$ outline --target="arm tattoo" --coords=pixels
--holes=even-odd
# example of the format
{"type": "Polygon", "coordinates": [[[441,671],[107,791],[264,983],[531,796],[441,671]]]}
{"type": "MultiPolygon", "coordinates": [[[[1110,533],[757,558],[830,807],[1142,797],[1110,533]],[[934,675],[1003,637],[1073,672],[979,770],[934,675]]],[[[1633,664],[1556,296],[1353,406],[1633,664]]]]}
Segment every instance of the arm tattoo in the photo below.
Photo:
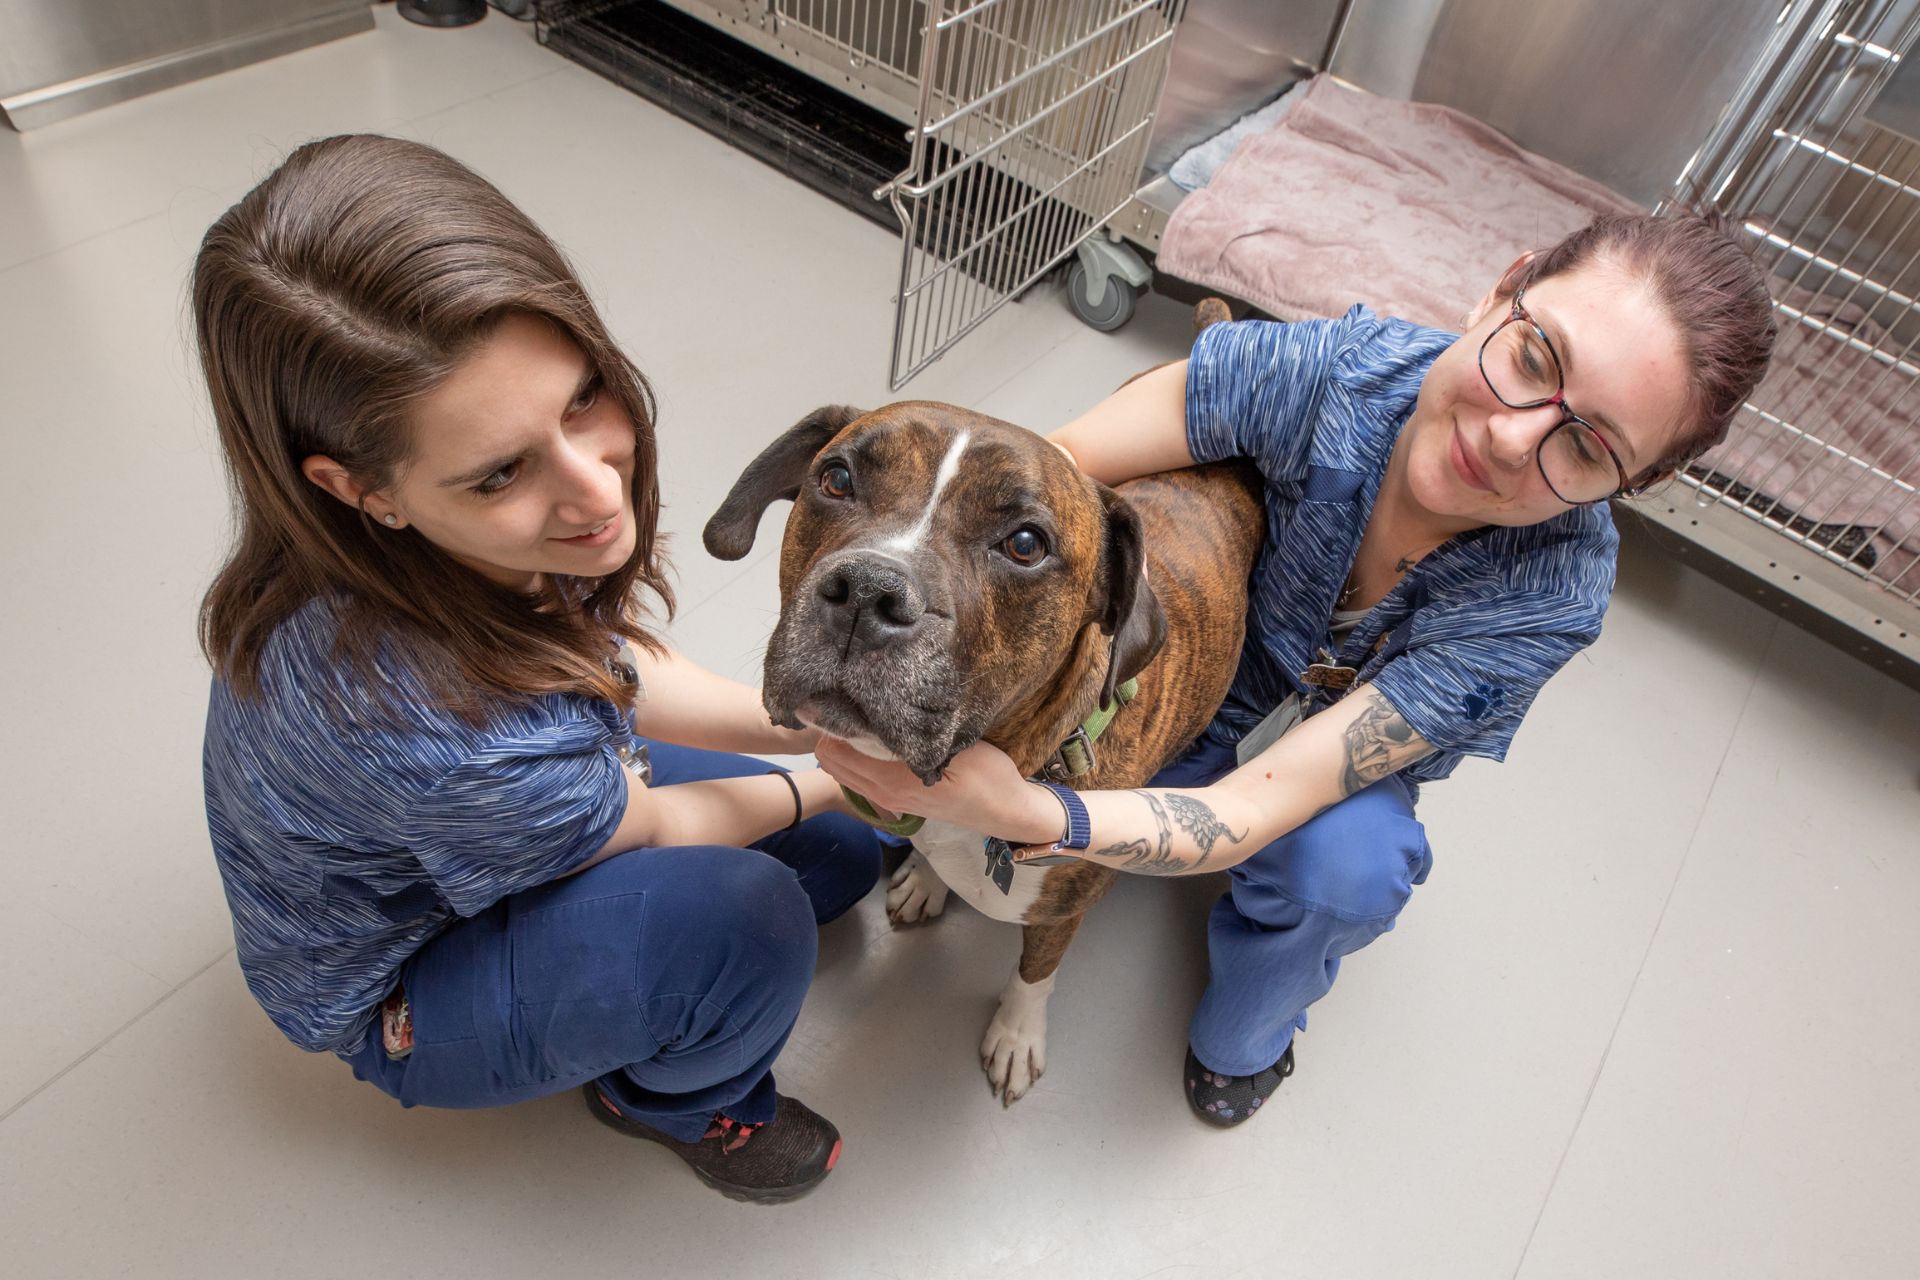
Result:
{"type": "Polygon", "coordinates": [[[1144,791],[1134,791],[1147,802],[1156,822],[1157,832],[1156,840],[1133,839],[1113,844],[1096,851],[1096,856],[1111,856],[1123,858],[1122,867],[1148,874],[1170,874],[1178,869],[1165,866],[1171,852],[1171,831],[1165,810],[1154,796],[1144,791]]]}
{"type": "Polygon", "coordinates": [[[1094,858],[1113,857],[1124,857],[1128,859],[1128,866],[1147,858],[1149,846],[1147,840],[1135,839],[1109,845],[1093,851],[1094,858]]]}
{"type": "Polygon", "coordinates": [[[1136,790],[1135,794],[1145,801],[1157,827],[1153,840],[1134,839],[1113,844],[1096,851],[1095,857],[1114,857],[1124,859],[1120,864],[1124,869],[1143,874],[1171,876],[1184,874],[1201,868],[1221,838],[1236,844],[1245,839],[1246,833],[1234,834],[1205,803],[1189,796],[1170,794],[1163,798],[1147,791],[1136,790]],[[1197,856],[1175,854],[1173,827],[1176,823],[1191,836],[1200,851],[1197,856]]]}
{"type": "Polygon", "coordinates": [[[1375,689],[1364,692],[1368,703],[1345,731],[1346,756],[1342,763],[1341,794],[1347,796],[1431,754],[1435,751],[1375,689]]]}
{"type": "Polygon", "coordinates": [[[1155,845],[1151,852],[1145,850],[1128,862],[1127,866],[1151,874],[1164,874],[1173,869],[1166,866],[1171,859],[1172,831],[1165,807],[1149,792],[1135,791],[1147,804],[1156,824],[1157,829],[1155,845]]]}
{"type": "Polygon", "coordinates": [[[1191,836],[1201,852],[1196,867],[1210,856],[1217,841],[1223,836],[1230,844],[1238,844],[1246,837],[1246,832],[1235,835],[1207,804],[1193,797],[1179,794],[1166,795],[1166,803],[1178,825],[1191,836]]]}

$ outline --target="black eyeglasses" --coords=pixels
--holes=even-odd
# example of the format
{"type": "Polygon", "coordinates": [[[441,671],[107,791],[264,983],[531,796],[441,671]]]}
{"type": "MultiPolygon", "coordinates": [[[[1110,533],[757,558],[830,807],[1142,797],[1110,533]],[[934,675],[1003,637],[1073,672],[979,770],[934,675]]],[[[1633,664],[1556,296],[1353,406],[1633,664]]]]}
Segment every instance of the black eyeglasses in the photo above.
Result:
{"type": "Polygon", "coordinates": [[[1553,494],[1571,505],[1588,505],[1631,491],[1631,482],[1614,450],[1591,424],[1573,412],[1564,400],[1561,362],[1544,330],[1523,306],[1524,286],[1516,292],[1510,315],[1482,342],[1478,365],[1490,390],[1501,403],[1512,409],[1530,409],[1557,404],[1564,417],[1541,441],[1535,455],[1541,472],[1553,494]]]}

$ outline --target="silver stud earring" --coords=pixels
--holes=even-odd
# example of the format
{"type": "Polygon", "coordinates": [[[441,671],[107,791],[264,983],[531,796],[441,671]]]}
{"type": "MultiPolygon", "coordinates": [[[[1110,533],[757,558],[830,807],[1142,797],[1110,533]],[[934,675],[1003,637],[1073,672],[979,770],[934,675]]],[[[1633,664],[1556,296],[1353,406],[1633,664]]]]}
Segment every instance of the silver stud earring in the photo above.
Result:
{"type": "Polygon", "coordinates": [[[389,527],[398,527],[398,516],[390,512],[382,518],[385,525],[389,527]]]}

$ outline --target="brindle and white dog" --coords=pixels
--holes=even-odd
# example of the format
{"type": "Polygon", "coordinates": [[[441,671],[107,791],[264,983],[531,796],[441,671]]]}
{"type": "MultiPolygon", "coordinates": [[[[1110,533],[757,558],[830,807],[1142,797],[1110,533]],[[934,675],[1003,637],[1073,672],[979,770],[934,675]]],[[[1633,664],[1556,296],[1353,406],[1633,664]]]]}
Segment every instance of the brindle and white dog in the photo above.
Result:
{"type": "MultiPolygon", "coordinates": [[[[1148,477],[1111,489],[1090,480],[1037,434],[940,402],[905,401],[867,414],[844,406],[819,409],[782,435],[748,466],[704,532],[708,551],[730,561],[748,553],[764,508],[778,498],[793,500],[780,561],[781,613],[765,659],[763,700],[777,724],[816,726],[879,758],[898,758],[931,783],[955,754],[981,738],[1001,748],[1031,777],[1073,731],[1129,677],[1138,676],[1140,690],[1096,743],[1097,766],[1072,784],[1091,790],[1140,786],[1206,726],[1235,672],[1244,630],[1247,579],[1264,528],[1257,476],[1242,466],[1208,466],[1148,477]]],[[[889,889],[889,915],[897,925],[938,916],[951,889],[990,917],[1024,925],[1022,954],[982,1043],[983,1066],[1006,1104],[1022,1096],[1044,1070],[1046,1003],[1057,967],[1085,912],[1108,888],[1116,872],[1081,860],[1048,868],[1016,867],[1005,894],[986,873],[983,833],[929,821],[889,889]]]]}

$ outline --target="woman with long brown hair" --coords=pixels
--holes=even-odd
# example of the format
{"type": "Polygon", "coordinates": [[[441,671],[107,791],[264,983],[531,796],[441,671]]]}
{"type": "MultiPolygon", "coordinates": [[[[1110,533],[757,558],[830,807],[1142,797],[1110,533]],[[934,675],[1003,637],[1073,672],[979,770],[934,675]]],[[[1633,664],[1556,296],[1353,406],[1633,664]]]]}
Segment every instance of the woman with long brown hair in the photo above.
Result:
{"type": "Polygon", "coordinates": [[[304,145],[209,229],[193,270],[193,306],[201,358],[236,501],[237,544],[202,604],[202,642],[215,670],[203,760],[209,822],[249,989],[294,1044],[335,1054],[406,1106],[490,1107],[580,1086],[600,1120],[673,1149],[708,1183],[739,1199],[787,1200],[818,1184],[838,1160],[840,1139],[832,1124],[774,1090],[772,1068],[813,973],[817,925],[847,910],[876,880],[881,854],[873,831],[839,811],[839,789],[817,769],[790,773],[727,752],[807,752],[814,736],[773,727],[753,690],[697,668],[647,628],[643,596],[669,617],[673,600],[659,546],[654,403],[647,382],[613,342],[561,251],[491,184],[438,150],[393,138],[345,135],[304,145]]]}

